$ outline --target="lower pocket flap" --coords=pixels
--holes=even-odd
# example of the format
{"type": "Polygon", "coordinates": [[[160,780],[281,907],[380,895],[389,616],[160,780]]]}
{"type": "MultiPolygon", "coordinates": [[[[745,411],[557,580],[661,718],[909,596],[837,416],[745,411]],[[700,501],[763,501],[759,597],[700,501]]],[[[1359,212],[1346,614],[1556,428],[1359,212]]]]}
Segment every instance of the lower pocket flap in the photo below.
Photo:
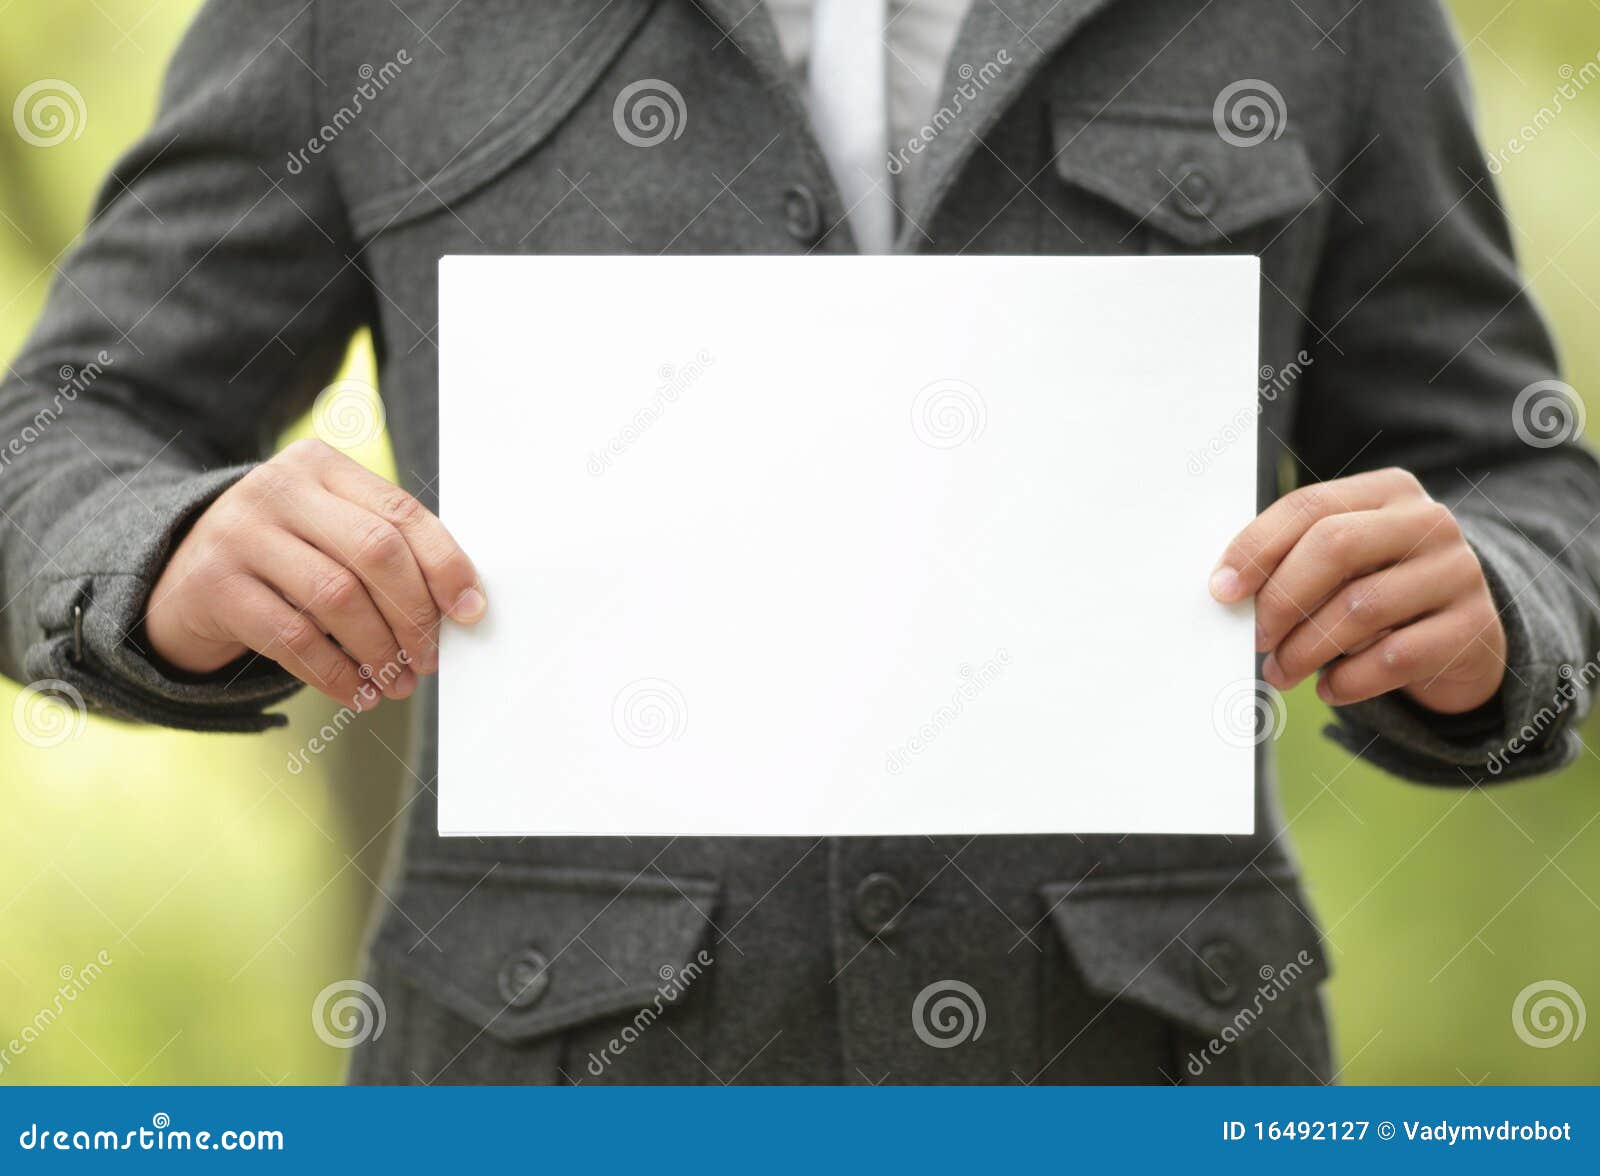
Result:
{"type": "Polygon", "coordinates": [[[1229,1025],[1237,1036],[1246,1035],[1273,1005],[1312,992],[1329,971],[1318,931],[1293,876],[1286,871],[1263,873],[1252,867],[1131,875],[1046,884],[1040,891],[1056,931],[1090,991],[1102,997],[1136,1003],[1206,1036],[1217,1036],[1229,1025]]]}
{"type": "Polygon", "coordinates": [[[668,878],[658,873],[561,868],[436,866],[417,868],[407,875],[397,905],[374,944],[373,953],[400,972],[407,982],[501,1041],[515,1043],[610,1014],[676,1001],[712,960],[704,944],[718,885],[705,879],[668,878]]]}

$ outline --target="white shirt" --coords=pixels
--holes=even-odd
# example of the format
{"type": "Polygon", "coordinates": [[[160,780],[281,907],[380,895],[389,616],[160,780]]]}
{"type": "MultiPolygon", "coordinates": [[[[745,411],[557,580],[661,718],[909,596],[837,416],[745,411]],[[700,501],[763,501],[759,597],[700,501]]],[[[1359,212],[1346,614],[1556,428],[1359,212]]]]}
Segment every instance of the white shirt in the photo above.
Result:
{"type": "MultiPolygon", "coordinates": [[[[948,60],[971,0],[887,0],[889,19],[883,34],[887,64],[889,144],[891,151],[902,149],[949,96],[941,93],[948,60]]],[[[765,0],[787,62],[803,79],[808,61],[813,0],[765,0]]]]}

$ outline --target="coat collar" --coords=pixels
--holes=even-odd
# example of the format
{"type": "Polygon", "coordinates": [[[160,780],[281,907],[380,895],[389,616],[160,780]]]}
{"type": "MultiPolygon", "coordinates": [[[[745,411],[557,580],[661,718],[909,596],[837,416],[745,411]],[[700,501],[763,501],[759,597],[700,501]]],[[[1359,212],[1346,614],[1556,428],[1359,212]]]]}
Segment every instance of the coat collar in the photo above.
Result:
{"type": "MultiPolygon", "coordinates": [[[[908,182],[898,196],[902,223],[895,251],[915,253],[926,236],[920,226],[929,222],[960,171],[989,129],[1044,65],[1086,21],[1117,0],[972,0],[949,58],[936,103],[957,113],[929,142],[914,166],[907,169],[908,182]],[[973,80],[981,72],[991,80],[980,86],[973,80]]],[[[783,57],[774,24],[763,0],[691,0],[756,67],[793,125],[800,127],[809,153],[823,175],[832,176],[811,130],[804,98],[783,57]]]]}
{"type": "MultiPolygon", "coordinates": [[[[776,28],[764,0],[688,0],[722,30],[722,35],[750,60],[768,83],[781,82],[797,94],[778,39],[776,28]]],[[[713,52],[721,51],[720,45],[713,52]]]]}

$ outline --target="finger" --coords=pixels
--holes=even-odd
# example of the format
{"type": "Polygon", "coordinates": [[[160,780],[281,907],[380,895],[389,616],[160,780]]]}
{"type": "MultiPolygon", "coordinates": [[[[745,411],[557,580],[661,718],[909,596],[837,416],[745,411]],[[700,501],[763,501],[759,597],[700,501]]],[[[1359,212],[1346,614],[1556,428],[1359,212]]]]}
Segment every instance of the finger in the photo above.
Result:
{"type": "Polygon", "coordinates": [[[279,594],[258,580],[247,580],[235,597],[237,609],[230,626],[236,639],[285,668],[290,674],[340,704],[361,711],[373,708],[382,697],[375,687],[360,675],[356,663],[335,645],[310,617],[292,607],[279,594]]]}
{"type": "Polygon", "coordinates": [[[441,616],[411,549],[397,529],[379,517],[334,494],[320,488],[315,491],[315,504],[285,523],[290,530],[344,568],[354,572],[387,623],[414,670],[430,674],[437,666],[437,626],[441,616]]]}
{"type": "Polygon", "coordinates": [[[1456,659],[1473,639],[1471,620],[1456,609],[1432,615],[1396,631],[1362,653],[1337,661],[1326,671],[1317,685],[1317,696],[1330,705],[1347,705],[1379,696],[1434,676],[1456,659]]]}
{"type": "Polygon", "coordinates": [[[1376,509],[1400,499],[1426,496],[1414,477],[1401,469],[1386,469],[1301,487],[1273,503],[1231,541],[1211,576],[1211,594],[1224,603],[1238,602],[1256,593],[1282,560],[1314,523],[1336,514],[1376,509]]]}
{"type": "Polygon", "coordinates": [[[323,631],[332,636],[349,656],[356,661],[362,673],[389,697],[402,700],[414,692],[418,680],[408,665],[409,657],[357,574],[289,532],[275,528],[254,544],[246,558],[249,570],[297,607],[311,615],[323,631]]]}
{"type": "Polygon", "coordinates": [[[1334,659],[1354,652],[1380,632],[1404,625],[1451,605],[1476,583],[1476,560],[1463,546],[1451,552],[1439,552],[1391,566],[1348,583],[1280,643],[1263,663],[1263,678],[1278,689],[1288,689],[1334,659]]]}
{"type": "Polygon", "coordinates": [[[1384,629],[1373,634],[1347,650],[1345,656],[1353,656],[1362,652],[1386,638],[1394,630],[1390,629],[1384,629]]]}
{"type": "Polygon", "coordinates": [[[438,609],[460,623],[471,624],[482,618],[487,603],[475,567],[439,519],[410,494],[351,461],[329,467],[324,478],[329,489],[374,514],[396,528],[410,545],[438,609]]]}
{"type": "Polygon", "coordinates": [[[1330,515],[1313,524],[1256,593],[1257,651],[1273,650],[1293,628],[1303,623],[1344,584],[1460,537],[1449,509],[1433,501],[1421,500],[1380,509],[1330,515]]]}

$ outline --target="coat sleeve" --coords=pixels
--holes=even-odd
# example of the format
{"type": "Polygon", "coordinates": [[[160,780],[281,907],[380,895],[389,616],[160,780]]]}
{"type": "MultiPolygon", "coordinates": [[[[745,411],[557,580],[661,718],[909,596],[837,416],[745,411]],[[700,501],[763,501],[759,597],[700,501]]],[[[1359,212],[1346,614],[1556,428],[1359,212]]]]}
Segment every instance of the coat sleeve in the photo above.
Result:
{"type": "Polygon", "coordinates": [[[316,135],[313,6],[294,0],[208,0],[172,60],[154,127],[115,167],[80,238],[60,262],[42,317],[0,383],[0,671],[21,682],[82,697],[89,709],[110,715],[203,730],[255,730],[280,720],[262,711],[294,689],[293,679],[264,659],[249,658],[203,679],[162,669],[140,646],[143,610],[167,554],[192,518],[269,450],[272,440],[333,375],[353,331],[369,317],[369,295],[326,155],[293,167],[290,154],[316,135]]]}
{"type": "Polygon", "coordinates": [[[1339,709],[1330,734],[1345,746],[1400,776],[1427,782],[1465,784],[1526,776],[1564,766],[1579,752],[1574,724],[1589,707],[1600,627],[1600,468],[1579,438],[1582,404],[1560,381],[1553,345],[1514,259],[1508,223],[1476,134],[1462,51],[1437,0],[1357,5],[1353,81],[1356,106],[1331,221],[1333,229],[1308,316],[1313,344],[1292,442],[1301,481],[1317,481],[1392,464],[1411,470],[1435,497],[1453,507],[1484,568],[1509,639],[1507,674],[1500,696],[1470,715],[1435,716],[1397,694],[1339,709]]]}

